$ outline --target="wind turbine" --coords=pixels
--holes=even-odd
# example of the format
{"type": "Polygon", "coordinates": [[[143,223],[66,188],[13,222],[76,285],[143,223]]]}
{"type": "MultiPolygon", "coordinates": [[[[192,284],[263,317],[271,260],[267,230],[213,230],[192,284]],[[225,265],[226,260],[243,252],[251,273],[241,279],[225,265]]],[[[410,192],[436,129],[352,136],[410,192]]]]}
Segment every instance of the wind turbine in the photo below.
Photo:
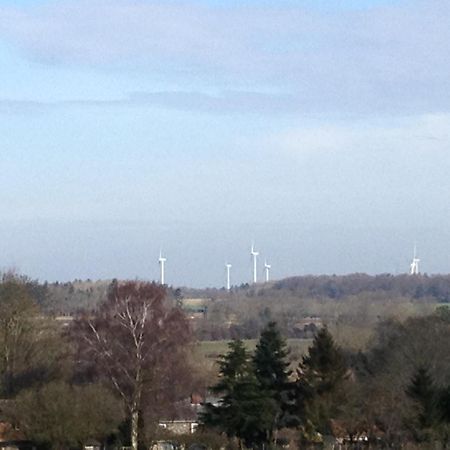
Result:
{"type": "Polygon", "coordinates": [[[271,268],[271,265],[267,263],[267,261],[266,260],[264,264],[265,274],[265,281],[268,282],[269,282],[269,272],[271,268]]]}
{"type": "Polygon", "coordinates": [[[231,288],[230,277],[230,270],[232,266],[232,265],[228,263],[225,265],[226,269],[226,273],[227,277],[226,281],[226,285],[228,292],[231,288]]]}
{"type": "Polygon", "coordinates": [[[165,273],[164,273],[166,258],[162,256],[162,253],[160,249],[160,253],[158,261],[159,261],[160,269],[160,284],[163,285],[165,284],[165,280],[164,277],[165,273]]]}
{"type": "Polygon", "coordinates": [[[256,252],[254,249],[254,245],[252,242],[251,250],[251,254],[253,261],[253,283],[256,283],[257,281],[257,257],[259,254],[259,252],[256,252]]]}
{"type": "Polygon", "coordinates": [[[410,265],[410,275],[418,275],[419,273],[419,264],[420,260],[421,259],[417,258],[416,251],[416,243],[414,246],[414,254],[412,262],[410,265]]]}

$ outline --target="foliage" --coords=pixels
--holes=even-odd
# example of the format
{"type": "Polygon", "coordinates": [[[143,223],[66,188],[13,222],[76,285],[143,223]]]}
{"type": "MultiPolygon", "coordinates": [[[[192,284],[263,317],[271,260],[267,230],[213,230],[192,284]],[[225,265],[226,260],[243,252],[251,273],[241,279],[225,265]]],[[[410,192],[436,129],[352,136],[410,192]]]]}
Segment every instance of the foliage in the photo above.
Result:
{"type": "Polygon", "coordinates": [[[253,357],[253,361],[255,370],[255,375],[263,388],[278,393],[283,390],[288,382],[290,373],[289,368],[289,363],[286,359],[289,352],[288,352],[285,339],[281,335],[275,322],[270,322],[267,326],[261,333],[259,341],[256,346],[256,349],[253,357]]]}
{"type": "Polygon", "coordinates": [[[419,367],[414,373],[410,383],[406,389],[407,396],[413,401],[414,409],[408,424],[416,441],[420,442],[440,440],[445,449],[450,439],[450,386],[439,388],[435,383],[427,368],[425,367],[419,367]]]}
{"type": "Polygon", "coordinates": [[[57,282],[53,283],[46,283],[47,297],[45,304],[47,311],[54,314],[63,315],[74,314],[83,311],[92,311],[97,309],[101,303],[106,300],[110,281],[106,280],[95,281],[89,280],[75,280],[62,283],[57,282]]]}
{"type": "Polygon", "coordinates": [[[88,408],[80,414],[81,405],[70,411],[73,395],[86,399],[85,406],[98,402],[95,392],[83,393],[86,389],[98,389],[98,381],[112,389],[122,400],[135,445],[139,436],[151,441],[158,419],[172,417],[191,392],[203,393],[205,386],[216,381],[212,358],[224,351],[218,366],[220,375],[212,390],[221,401],[205,406],[204,423],[252,448],[276,443],[280,427],[300,427],[302,438],[310,443],[323,442],[324,434],[333,433],[356,442],[360,434],[376,442],[395,447],[414,440],[421,445],[447,444],[450,440],[450,356],[447,343],[450,339],[450,309],[446,306],[435,307],[437,301],[448,301],[449,276],[426,277],[348,275],[344,277],[298,277],[264,285],[242,286],[231,291],[207,290],[193,293],[184,288],[167,292],[160,286],[141,282],[111,283],[75,280],[69,283],[40,284],[25,277],[7,274],[0,283],[0,389],[15,423],[30,434],[35,423],[45,432],[44,421],[56,413],[60,436],[49,427],[52,437],[31,433],[40,442],[51,442],[58,447],[79,445],[83,436],[103,436],[103,431],[114,426],[107,413],[104,418],[108,423],[94,429],[96,408],[88,408]],[[220,339],[232,336],[260,338],[244,343],[236,339],[226,350],[224,340],[190,346],[191,332],[181,308],[172,308],[180,298],[207,296],[208,316],[195,322],[198,335],[220,339]],[[48,314],[75,311],[84,308],[68,333],[48,314]],[[294,351],[288,352],[283,336],[315,337],[306,354],[307,339],[295,339],[294,351]],[[291,363],[300,361],[295,381],[289,370],[289,358],[291,363]],[[61,435],[72,422],[73,433],[64,443],[61,435]],[[67,347],[66,333],[74,349],[67,347]]]}
{"type": "Polygon", "coordinates": [[[330,427],[329,420],[338,418],[341,411],[340,407],[343,394],[342,387],[347,375],[348,370],[343,353],[335,343],[328,330],[325,326],[319,331],[307,353],[299,365],[297,387],[297,406],[302,422],[302,435],[305,440],[311,440],[315,433],[330,434],[330,427]]]}
{"type": "Polygon", "coordinates": [[[255,376],[250,356],[242,341],[236,340],[229,343],[229,352],[220,359],[220,377],[218,383],[212,387],[212,392],[222,397],[217,406],[210,403],[205,405],[205,410],[201,417],[203,424],[210,427],[217,428],[225,433],[230,437],[236,437],[248,447],[252,447],[267,440],[266,432],[271,426],[272,419],[276,408],[276,402],[263,391],[255,376]]]}
{"type": "Polygon", "coordinates": [[[271,424],[267,431],[267,441],[271,442],[273,438],[273,432],[284,427],[293,426],[298,424],[298,419],[295,413],[295,407],[293,403],[294,394],[293,384],[289,379],[291,372],[289,369],[290,363],[287,359],[289,353],[285,339],[282,336],[275,322],[270,322],[261,333],[259,341],[256,346],[253,358],[253,363],[255,374],[261,389],[267,397],[272,398],[275,402],[274,414],[271,420],[271,424]]]}
{"type": "Polygon", "coordinates": [[[118,425],[123,419],[123,408],[120,400],[113,396],[110,391],[99,385],[74,386],[61,382],[52,382],[38,389],[22,391],[7,410],[7,414],[26,435],[30,439],[38,443],[46,444],[57,450],[81,445],[89,439],[103,440],[110,434],[115,431],[118,425]]]}
{"type": "Polygon", "coordinates": [[[73,331],[74,342],[78,345],[79,368],[82,376],[102,379],[106,380],[122,399],[131,419],[131,440],[134,450],[138,448],[140,413],[144,406],[144,398],[146,405],[156,405],[168,398],[173,401],[176,394],[180,395],[184,380],[182,375],[190,373],[187,367],[186,350],[190,340],[190,330],[184,315],[179,309],[170,308],[164,303],[165,291],[163,287],[152,283],[126,282],[115,284],[111,287],[108,298],[93,315],[83,317],[74,324],[73,331]]]}
{"type": "Polygon", "coordinates": [[[53,322],[41,314],[38,306],[30,296],[28,286],[19,278],[11,276],[4,277],[0,285],[0,389],[3,397],[11,397],[23,388],[49,381],[62,376],[67,349],[60,333],[53,322]]]}
{"type": "Polygon", "coordinates": [[[414,424],[414,428],[423,430],[432,427],[438,418],[438,391],[430,374],[426,367],[421,366],[414,373],[410,383],[407,387],[406,394],[414,401],[417,408],[416,419],[414,424]]]}

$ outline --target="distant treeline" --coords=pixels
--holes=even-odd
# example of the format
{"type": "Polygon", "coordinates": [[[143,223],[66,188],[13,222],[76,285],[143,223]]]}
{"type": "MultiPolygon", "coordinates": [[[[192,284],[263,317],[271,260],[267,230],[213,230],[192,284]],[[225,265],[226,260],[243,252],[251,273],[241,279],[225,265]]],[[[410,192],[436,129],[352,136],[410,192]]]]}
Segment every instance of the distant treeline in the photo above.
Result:
{"type": "MultiPolygon", "coordinates": [[[[292,338],[310,338],[322,323],[328,324],[333,330],[339,342],[351,345],[350,341],[357,335],[359,341],[366,342],[370,337],[371,331],[379,320],[394,317],[402,320],[413,316],[430,314],[439,303],[450,303],[450,275],[421,275],[415,276],[382,274],[373,276],[365,274],[352,274],[342,276],[330,275],[292,277],[269,283],[247,284],[232,288],[230,292],[223,289],[211,289],[171,288],[167,290],[168,298],[179,304],[183,304],[183,299],[204,299],[204,317],[196,317],[194,324],[198,340],[217,340],[237,338],[254,339],[269,321],[276,320],[285,336],[292,338]]],[[[81,312],[93,312],[106,299],[113,280],[76,280],[69,282],[42,283],[23,276],[21,280],[32,298],[48,315],[71,315],[81,312]]]]}
{"type": "Polygon", "coordinates": [[[370,275],[357,273],[343,276],[332,275],[310,276],[305,276],[288,278],[275,282],[272,289],[277,290],[287,290],[300,296],[319,297],[327,297],[335,299],[340,299],[348,296],[357,295],[364,292],[383,292],[392,296],[410,297],[415,299],[432,298],[445,303],[450,302],[450,275],[424,275],[412,276],[404,274],[395,276],[390,274],[370,275]]]}
{"type": "Polygon", "coordinates": [[[413,316],[431,314],[440,303],[448,303],[450,299],[450,275],[419,275],[415,276],[382,274],[373,276],[365,274],[351,274],[343,276],[330,275],[293,277],[265,284],[247,285],[233,288],[231,292],[208,290],[209,297],[213,299],[208,309],[208,318],[201,326],[198,334],[201,339],[207,339],[256,338],[264,326],[271,320],[276,320],[286,337],[297,338],[308,338],[322,322],[332,327],[337,337],[347,344],[356,346],[356,340],[362,342],[364,346],[377,322],[392,317],[402,320],[413,316]],[[349,340],[355,341],[352,345],[349,340]]]}

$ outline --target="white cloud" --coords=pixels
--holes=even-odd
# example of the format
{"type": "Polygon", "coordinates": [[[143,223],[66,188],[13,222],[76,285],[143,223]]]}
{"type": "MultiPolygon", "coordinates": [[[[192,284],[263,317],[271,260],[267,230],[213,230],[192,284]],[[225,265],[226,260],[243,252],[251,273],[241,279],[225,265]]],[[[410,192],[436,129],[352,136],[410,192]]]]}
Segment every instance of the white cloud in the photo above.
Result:
{"type": "Polygon", "coordinates": [[[434,157],[438,154],[444,155],[450,163],[450,114],[429,114],[426,115],[375,121],[358,121],[324,124],[287,130],[268,137],[267,145],[280,151],[287,156],[303,159],[313,156],[329,157],[334,154],[357,154],[378,153],[384,155],[392,153],[402,153],[406,157],[419,153],[427,156],[434,157]]]}
{"type": "Polygon", "coordinates": [[[158,1],[149,2],[125,0],[67,0],[34,7],[0,7],[0,37],[14,43],[33,57],[44,61],[65,64],[85,64],[97,67],[125,66],[184,86],[190,79],[210,86],[220,85],[239,90],[256,91],[262,86],[292,94],[289,108],[309,113],[340,112],[347,114],[389,113],[400,114],[448,111],[450,103],[450,4],[442,0],[430,0],[366,10],[327,13],[294,7],[275,8],[253,6],[220,8],[195,4],[177,4],[158,1]]]}

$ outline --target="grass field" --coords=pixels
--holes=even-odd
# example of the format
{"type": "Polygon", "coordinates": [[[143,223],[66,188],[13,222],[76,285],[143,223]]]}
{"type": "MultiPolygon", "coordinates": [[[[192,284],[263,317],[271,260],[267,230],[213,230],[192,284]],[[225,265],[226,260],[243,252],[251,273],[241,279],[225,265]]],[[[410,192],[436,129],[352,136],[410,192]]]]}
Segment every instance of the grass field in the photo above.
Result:
{"type": "MultiPolygon", "coordinates": [[[[202,341],[198,343],[199,356],[207,360],[216,360],[219,356],[219,355],[227,353],[228,349],[228,340],[223,340],[221,341],[202,341]]],[[[295,361],[299,360],[311,344],[312,340],[310,339],[288,339],[287,343],[290,350],[290,359],[295,361]]],[[[244,340],[244,342],[249,351],[254,351],[257,342],[256,338],[251,340],[244,340]]]]}

